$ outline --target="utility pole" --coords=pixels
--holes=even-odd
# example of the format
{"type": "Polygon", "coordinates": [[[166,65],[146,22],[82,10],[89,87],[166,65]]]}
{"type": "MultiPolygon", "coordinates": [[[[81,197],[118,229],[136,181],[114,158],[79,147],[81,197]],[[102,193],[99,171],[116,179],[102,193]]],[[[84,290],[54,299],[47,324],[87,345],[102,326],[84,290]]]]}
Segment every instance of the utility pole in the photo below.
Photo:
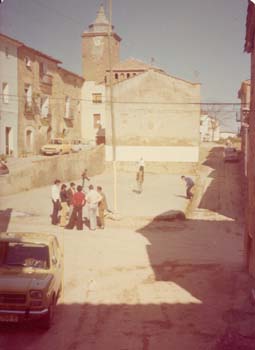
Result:
{"type": "Polygon", "coordinates": [[[117,211],[117,179],[116,158],[116,142],[115,121],[114,111],[113,96],[113,92],[112,71],[112,50],[111,46],[112,28],[112,0],[108,0],[109,21],[108,32],[108,51],[109,69],[110,73],[109,82],[109,90],[110,94],[109,98],[110,102],[111,126],[112,136],[112,153],[113,175],[113,182],[114,202],[114,213],[118,212],[117,211]]]}

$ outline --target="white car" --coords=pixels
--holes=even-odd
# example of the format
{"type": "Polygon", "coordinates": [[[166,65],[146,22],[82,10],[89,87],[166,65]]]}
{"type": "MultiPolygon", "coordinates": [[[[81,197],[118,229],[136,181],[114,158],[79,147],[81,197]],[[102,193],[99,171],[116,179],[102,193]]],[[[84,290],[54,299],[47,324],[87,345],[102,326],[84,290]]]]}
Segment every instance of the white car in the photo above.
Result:
{"type": "Polygon", "coordinates": [[[41,148],[41,152],[45,155],[63,154],[67,154],[71,152],[71,145],[69,141],[65,139],[61,138],[53,138],[55,139],[51,139],[49,143],[45,145],[41,148]]]}
{"type": "Polygon", "coordinates": [[[83,149],[82,142],[80,139],[74,139],[72,140],[71,141],[71,148],[72,152],[78,152],[82,150],[83,149]]]}

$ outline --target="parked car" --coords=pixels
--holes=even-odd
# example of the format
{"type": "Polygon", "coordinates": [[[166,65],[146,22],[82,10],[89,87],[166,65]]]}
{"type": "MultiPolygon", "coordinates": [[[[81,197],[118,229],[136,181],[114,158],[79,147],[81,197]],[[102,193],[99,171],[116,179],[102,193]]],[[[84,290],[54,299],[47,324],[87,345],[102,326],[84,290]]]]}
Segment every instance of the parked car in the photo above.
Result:
{"type": "Polygon", "coordinates": [[[71,148],[72,152],[78,152],[82,150],[83,148],[82,141],[79,139],[74,139],[72,140],[71,141],[71,148]]]}
{"type": "Polygon", "coordinates": [[[56,303],[61,294],[62,286],[63,265],[62,256],[57,238],[53,235],[38,233],[0,233],[0,322],[19,322],[31,320],[37,320],[40,325],[46,329],[50,328],[54,317],[56,303]]]}
{"type": "Polygon", "coordinates": [[[41,148],[41,152],[46,155],[61,154],[70,153],[72,149],[71,142],[65,139],[61,138],[53,138],[49,143],[45,145],[41,148]]]}
{"type": "Polygon", "coordinates": [[[0,175],[4,175],[9,174],[9,170],[7,165],[2,161],[0,159],[0,175]]]}
{"type": "Polygon", "coordinates": [[[230,147],[226,147],[224,150],[224,162],[237,162],[239,161],[239,157],[238,152],[236,149],[237,148],[230,147]]]}

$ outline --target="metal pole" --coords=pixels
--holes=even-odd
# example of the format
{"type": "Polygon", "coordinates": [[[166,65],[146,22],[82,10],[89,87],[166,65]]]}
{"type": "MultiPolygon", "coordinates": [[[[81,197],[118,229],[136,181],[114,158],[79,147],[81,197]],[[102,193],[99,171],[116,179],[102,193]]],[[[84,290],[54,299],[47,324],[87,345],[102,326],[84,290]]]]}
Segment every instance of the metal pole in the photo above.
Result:
{"type": "Polygon", "coordinates": [[[113,98],[113,93],[112,72],[112,52],[111,48],[112,26],[112,0],[109,0],[108,4],[109,8],[109,16],[108,37],[108,50],[109,68],[110,74],[109,81],[109,85],[110,97],[109,95],[110,103],[111,122],[112,138],[112,153],[113,175],[113,181],[114,201],[114,213],[118,212],[117,211],[117,178],[116,157],[116,144],[115,123],[114,109],[113,98]]]}

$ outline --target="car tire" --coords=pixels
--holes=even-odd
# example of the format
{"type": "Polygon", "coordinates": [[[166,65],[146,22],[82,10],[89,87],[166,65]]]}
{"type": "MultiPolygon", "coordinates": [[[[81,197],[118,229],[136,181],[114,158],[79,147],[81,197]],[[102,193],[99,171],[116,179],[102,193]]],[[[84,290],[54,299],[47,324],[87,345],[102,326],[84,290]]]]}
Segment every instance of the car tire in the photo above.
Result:
{"type": "Polygon", "coordinates": [[[49,305],[47,314],[40,320],[40,324],[41,328],[46,330],[50,329],[53,323],[55,312],[56,303],[55,296],[53,296],[51,301],[49,305]]]}

